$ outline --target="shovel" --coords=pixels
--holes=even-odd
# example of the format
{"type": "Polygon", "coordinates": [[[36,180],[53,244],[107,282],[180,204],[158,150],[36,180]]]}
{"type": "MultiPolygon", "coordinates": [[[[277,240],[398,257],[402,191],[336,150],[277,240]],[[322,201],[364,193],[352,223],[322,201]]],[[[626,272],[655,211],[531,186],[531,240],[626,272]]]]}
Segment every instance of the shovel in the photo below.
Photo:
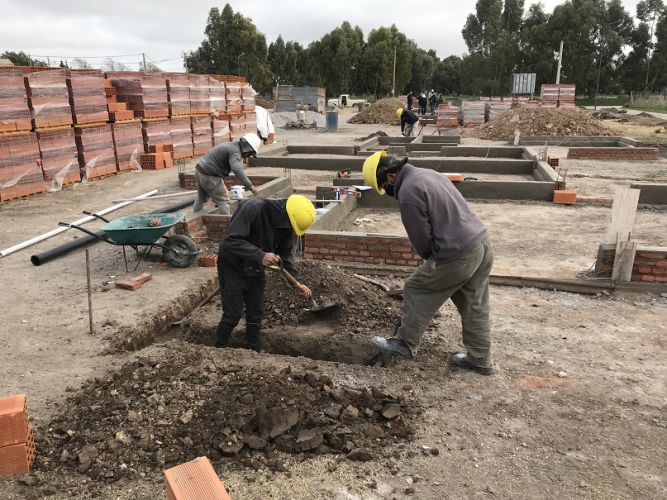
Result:
{"type": "MultiPolygon", "coordinates": [[[[270,265],[271,269],[277,270],[282,272],[289,283],[295,287],[296,287],[299,292],[303,291],[303,286],[284,268],[283,260],[279,258],[279,266],[271,266],[270,265]]],[[[312,306],[310,309],[306,309],[306,311],[317,312],[334,308],[340,305],[336,302],[326,302],[319,306],[311,294],[310,301],[312,306]]]]}

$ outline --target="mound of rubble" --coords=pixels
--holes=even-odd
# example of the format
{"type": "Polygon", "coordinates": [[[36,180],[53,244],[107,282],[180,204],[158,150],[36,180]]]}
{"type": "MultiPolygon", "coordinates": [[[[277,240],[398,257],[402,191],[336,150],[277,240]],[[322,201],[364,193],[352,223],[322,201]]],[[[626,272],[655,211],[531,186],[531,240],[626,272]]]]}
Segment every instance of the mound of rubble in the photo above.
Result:
{"type": "Polygon", "coordinates": [[[279,272],[267,271],[267,285],[265,293],[265,325],[287,325],[291,326],[306,325],[322,319],[332,322],[335,332],[365,333],[370,332],[386,334],[393,330],[400,318],[401,302],[389,297],[379,288],[352,276],[357,271],[348,271],[342,268],[315,261],[301,260],[297,264],[302,283],[310,288],[318,305],[328,302],[337,302],[340,306],[325,313],[314,314],[306,310],[311,307],[310,302],[300,298],[279,272]]]}
{"type": "Polygon", "coordinates": [[[366,107],[355,116],[348,121],[348,123],[361,124],[377,124],[400,125],[400,118],[396,115],[396,110],[405,106],[400,99],[394,98],[386,98],[378,101],[370,106],[366,107]]]}
{"type": "Polygon", "coordinates": [[[488,122],[474,129],[467,129],[463,132],[466,136],[484,139],[505,141],[518,130],[524,136],[608,136],[613,135],[613,131],[594,118],[588,113],[575,108],[537,108],[533,109],[526,108],[511,110],[488,122]]]}
{"type": "Polygon", "coordinates": [[[115,481],[125,477],[136,478],[143,472],[155,472],[204,455],[215,461],[231,457],[230,466],[247,467],[265,467],[275,470],[285,470],[275,456],[275,450],[291,454],[345,454],[348,459],[366,461],[382,455],[381,450],[400,439],[409,439],[414,433],[410,422],[420,410],[414,402],[374,387],[361,389],[335,385],[330,377],[313,365],[299,371],[292,371],[291,365],[281,371],[264,368],[231,366],[214,350],[172,340],[165,351],[127,364],[107,378],[90,381],[73,397],[69,399],[59,413],[42,433],[36,467],[44,471],[74,469],[97,481],[115,481]]]}

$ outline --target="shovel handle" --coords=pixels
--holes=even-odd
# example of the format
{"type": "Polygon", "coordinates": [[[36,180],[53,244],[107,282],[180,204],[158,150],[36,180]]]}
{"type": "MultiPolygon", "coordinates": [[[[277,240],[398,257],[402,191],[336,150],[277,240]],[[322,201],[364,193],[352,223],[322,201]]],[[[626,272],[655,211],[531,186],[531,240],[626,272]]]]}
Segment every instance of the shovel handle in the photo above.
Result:
{"type": "Polygon", "coordinates": [[[283,264],[282,259],[279,259],[280,269],[286,278],[287,280],[292,286],[296,287],[299,292],[303,292],[304,288],[284,267],[283,264]]]}

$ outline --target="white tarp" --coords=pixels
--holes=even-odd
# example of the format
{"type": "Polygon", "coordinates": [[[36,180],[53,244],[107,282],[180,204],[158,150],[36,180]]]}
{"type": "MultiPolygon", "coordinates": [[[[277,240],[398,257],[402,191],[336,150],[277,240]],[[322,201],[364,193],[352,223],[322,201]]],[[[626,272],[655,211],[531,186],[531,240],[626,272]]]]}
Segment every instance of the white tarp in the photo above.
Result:
{"type": "Polygon", "coordinates": [[[260,135],[263,140],[269,140],[269,134],[274,134],[275,132],[274,126],[268,111],[264,108],[256,105],[255,109],[256,115],[257,129],[260,135]]]}

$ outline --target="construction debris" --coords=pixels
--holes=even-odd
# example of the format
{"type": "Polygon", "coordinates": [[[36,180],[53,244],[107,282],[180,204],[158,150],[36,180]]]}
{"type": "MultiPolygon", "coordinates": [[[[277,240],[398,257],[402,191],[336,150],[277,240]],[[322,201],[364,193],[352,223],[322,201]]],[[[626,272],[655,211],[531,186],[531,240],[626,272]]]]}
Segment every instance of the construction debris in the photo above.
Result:
{"type": "Polygon", "coordinates": [[[387,137],[385,136],[389,135],[382,131],[377,131],[363,137],[357,138],[354,140],[360,142],[368,140],[375,137],[387,137]]]}
{"type": "Polygon", "coordinates": [[[590,114],[575,108],[571,109],[555,108],[537,108],[533,109],[516,109],[509,111],[494,119],[476,128],[462,132],[467,136],[492,140],[506,140],[518,130],[522,136],[539,136],[543,135],[560,136],[608,136],[613,135],[613,131],[593,118],[590,114]]]}
{"type": "Polygon", "coordinates": [[[397,110],[405,106],[399,98],[386,98],[378,101],[370,106],[366,107],[360,112],[349,120],[349,123],[360,124],[375,124],[400,125],[400,119],[397,115],[397,110]]]}

